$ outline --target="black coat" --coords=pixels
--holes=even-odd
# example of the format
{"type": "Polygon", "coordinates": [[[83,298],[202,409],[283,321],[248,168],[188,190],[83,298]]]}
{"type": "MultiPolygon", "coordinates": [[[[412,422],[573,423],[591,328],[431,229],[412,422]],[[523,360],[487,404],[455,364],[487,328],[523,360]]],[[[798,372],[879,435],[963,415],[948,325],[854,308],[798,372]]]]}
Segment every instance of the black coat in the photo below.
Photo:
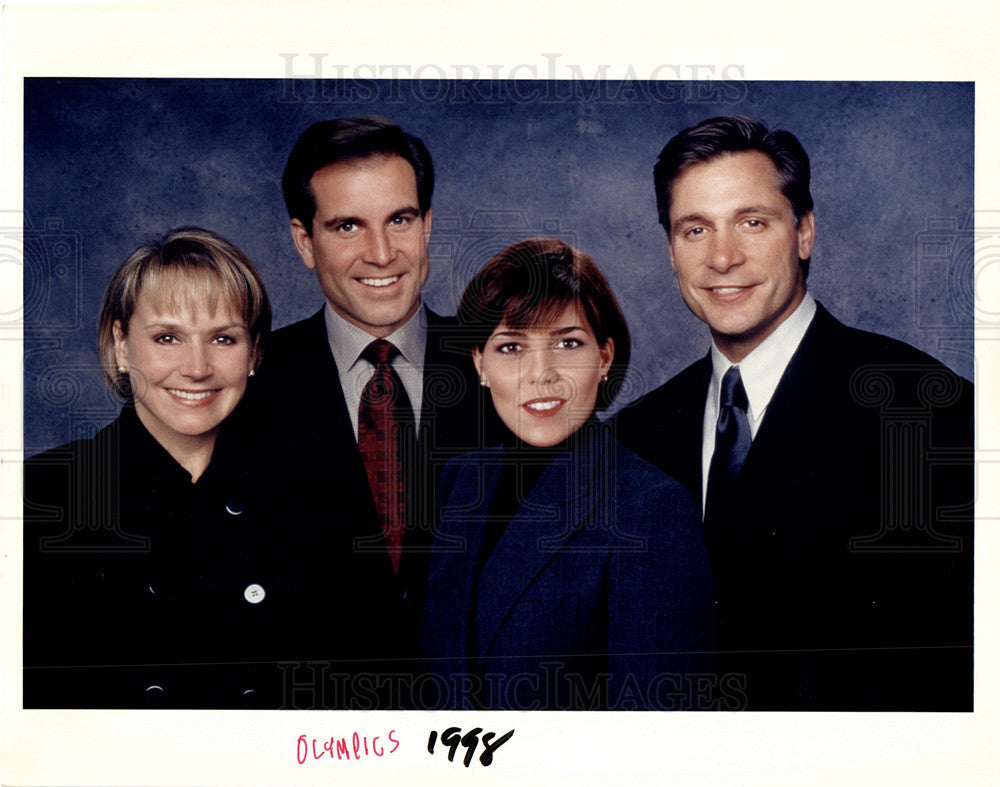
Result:
{"type": "Polygon", "coordinates": [[[311,701],[288,690],[295,676],[277,662],[323,659],[345,665],[366,639],[352,615],[339,614],[354,591],[340,582],[335,562],[324,556],[341,552],[343,547],[302,529],[248,461],[248,444],[236,413],[223,426],[210,465],[197,483],[147,432],[130,405],[119,418],[94,436],[35,456],[25,463],[24,658],[26,707],[298,707],[311,701]],[[324,613],[337,610],[338,625],[323,625],[324,613]],[[345,629],[356,632],[348,643],[338,635],[345,629]]]}
{"type": "MultiPolygon", "coordinates": [[[[746,459],[736,494],[726,512],[704,526],[715,581],[719,647],[732,653],[727,666],[746,677],[750,709],[929,710],[972,708],[973,438],[973,387],[929,356],[893,339],[845,327],[821,306],[780,381],[746,459]]],[[[618,437],[637,453],[687,485],[697,500],[701,500],[702,422],[712,360],[705,357],[617,416],[618,437]]]]}
{"type": "MultiPolygon", "coordinates": [[[[369,610],[366,614],[382,622],[384,636],[370,652],[372,672],[405,672],[419,653],[419,626],[429,553],[434,533],[434,491],[444,465],[453,456],[497,442],[498,422],[481,391],[472,362],[455,320],[422,310],[428,326],[423,375],[423,401],[418,440],[408,439],[408,524],[398,576],[394,573],[376,519],[374,505],[326,331],[323,309],[310,317],[274,332],[265,350],[264,363],[248,399],[262,460],[273,470],[272,482],[297,506],[301,522],[309,522],[309,529],[334,531],[345,547],[338,559],[344,570],[344,583],[358,587],[355,598],[369,610]],[[404,659],[391,665],[386,659],[404,659]]],[[[399,704],[396,697],[381,696],[377,703],[382,706],[399,704]]]]}

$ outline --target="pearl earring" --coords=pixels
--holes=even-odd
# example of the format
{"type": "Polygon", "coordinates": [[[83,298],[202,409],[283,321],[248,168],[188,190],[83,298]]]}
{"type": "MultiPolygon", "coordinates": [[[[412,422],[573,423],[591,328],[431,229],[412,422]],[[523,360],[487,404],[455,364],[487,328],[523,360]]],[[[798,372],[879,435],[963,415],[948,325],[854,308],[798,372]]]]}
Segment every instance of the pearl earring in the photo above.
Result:
{"type": "Polygon", "coordinates": [[[117,370],[119,374],[126,374],[127,372],[126,368],[123,366],[119,366],[118,365],[117,370]]]}
{"type": "Polygon", "coordinates": [[[606,374],[602,375],[601,379],[603,382],[607,382],[608,380],[608,376],[609,375],[606,374]]]}
{"type": "Polygon", "coordinates": [[[255,369],[251,369],[250,371],[249,369],[248,377],[254,377],[256,373],[255,369]]]}

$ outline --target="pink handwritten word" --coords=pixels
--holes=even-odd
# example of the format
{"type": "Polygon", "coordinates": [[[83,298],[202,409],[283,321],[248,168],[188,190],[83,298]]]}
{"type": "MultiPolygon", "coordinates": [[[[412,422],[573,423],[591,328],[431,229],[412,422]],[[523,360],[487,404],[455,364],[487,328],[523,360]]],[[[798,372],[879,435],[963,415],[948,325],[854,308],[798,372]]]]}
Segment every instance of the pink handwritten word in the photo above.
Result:
{"type": "Polygon", "coordinates": [[[399,741],[395,736],[397,730],[391,729],[386,737],[391,745],[387,751],[387,745],[379,742],[383,736],[370,737],[354,732],[350,739],[343,737],[337,738],[332,736],[327,740],[312,738],[304,734],[299,736],[297,746],[297,760],[300,765],[311,759],[320,760],[327,756],[331,759],[352,759],[359,760],[369,756],[380,757],[393,754],[399,747],[399,741]]]}
{"type": "MultiPolygon", "coordinates": [[[[466,747],[467,751],[463,760],[465,768],[469,767],[480,739],[479,736],[484,730],[478,727],[472,729],[463,736],[460,727],[451,727],[441,733],[441,743],[449,747],[448,760],[453,763],[457,749],[460,744],[466,747]]],[[[514,728],[492,742],[497,733],[487,732],[482,737],[484,750],[480,756],[480,764],[486,767],[492,764],[494,752],[514,735],[514,728]]],[[[429,753],[434,754],[438,733],[432,730],[429,735],[427,747],[429,753]]]]}

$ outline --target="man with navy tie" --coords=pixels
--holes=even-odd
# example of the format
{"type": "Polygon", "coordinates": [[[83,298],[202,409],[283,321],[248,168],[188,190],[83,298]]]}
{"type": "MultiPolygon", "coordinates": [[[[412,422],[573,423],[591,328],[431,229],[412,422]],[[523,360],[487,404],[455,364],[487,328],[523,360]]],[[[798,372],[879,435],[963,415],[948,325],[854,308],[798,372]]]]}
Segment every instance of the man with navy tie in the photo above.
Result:
{"type": "Polygon", "coordinates": [[[619,436],[631,449],[687,485],[701,506],[715,586],[720,671],[740,676],[751,710],[972,710],[973,386],[931,357],[899,341],[843,326],[807,291],[806,278],[816,235],[808,156],[794,135],[739,116],[709,119],[676,135],[664,148],[653,171],[660,221],[667,233],[671,263],[685,305],[710,328],[712,343],[709,354],[617,416],[619,436]]]}

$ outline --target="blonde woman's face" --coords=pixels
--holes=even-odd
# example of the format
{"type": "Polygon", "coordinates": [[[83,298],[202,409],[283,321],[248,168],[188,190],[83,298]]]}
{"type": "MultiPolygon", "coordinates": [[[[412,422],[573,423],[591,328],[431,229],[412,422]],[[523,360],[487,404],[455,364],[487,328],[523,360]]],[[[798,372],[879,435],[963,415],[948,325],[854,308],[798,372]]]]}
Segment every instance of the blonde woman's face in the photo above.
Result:
{"type": "Polygon", "coordinates": [[[161,293],[142,290],[125,331],[119,320],[114,325],[116,363],[127,370],[139,418],[153,436],[169,451],[172,445],[196,439],[214,440],[222,421],[231,414],[245,393],[249,372],[254,367],[255,351],[248,327],[235,309],[219,297],[212,305],[202,300],[177,297],[158,297],[161,293]]]}

